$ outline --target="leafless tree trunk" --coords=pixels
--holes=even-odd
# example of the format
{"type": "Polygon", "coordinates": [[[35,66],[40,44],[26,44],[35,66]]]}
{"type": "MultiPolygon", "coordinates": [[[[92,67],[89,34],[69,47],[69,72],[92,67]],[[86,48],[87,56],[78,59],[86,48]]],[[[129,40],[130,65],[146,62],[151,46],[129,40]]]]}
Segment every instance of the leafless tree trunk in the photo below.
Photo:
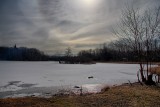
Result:
{"type": "Polygon", "coordinates": [[[153,81],[152,80],[152,74],[149,74],[149,72],[152,62],[153,50],[157,48],[153,48],[154,46],[154,42],[160,35],[160,7],[156,8],[153,10],[148,9],[143,12],[140,11],[140,9],[136,9],[133,7],[127,7],[127,5],[125,9],[122,13],[122,16],[120,24],[118,25],[118,29],[114,30],[113,31],[115,35],[120,39],[118,40],[122,40],[123,43],[119,43],[116,45],[125,45],[128,49],[133,51],[137,57],[140,65],[140,71],[139,69],[141,80],[141,81],[145,83],[153,81]],[[146,73],[143,72],[146,71],[146,73]]]}

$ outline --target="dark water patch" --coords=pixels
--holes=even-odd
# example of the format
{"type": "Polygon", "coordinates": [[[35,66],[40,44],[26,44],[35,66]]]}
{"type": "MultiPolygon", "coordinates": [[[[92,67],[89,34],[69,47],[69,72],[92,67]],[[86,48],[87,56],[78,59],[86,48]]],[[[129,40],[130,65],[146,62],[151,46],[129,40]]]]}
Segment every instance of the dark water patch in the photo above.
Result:
{"type": "Polygon", "coordinates": [[[8,85],[16,85],[20,83],[22,81],[12,81],[8,82],[8,85]]]}
{"type": "Polygon", "coordinates": [[[17,86],[18,86],[18,84],[22,81],[9,81],[8,84],[4,85],[5,86],[0,86],[0,88],[6,88],[12,85],[17,86]]]}
{"type": "Polygon", "coordinates": [[[26,83],[18,85],[18,87],[25,88],[29,88],[34,86],[38,84],[31,84],[26,83]]]}
{"type": "Polygon", "coordinates": [[[43,78],[48,78],[45,76],[43,76],[43,78]]]}

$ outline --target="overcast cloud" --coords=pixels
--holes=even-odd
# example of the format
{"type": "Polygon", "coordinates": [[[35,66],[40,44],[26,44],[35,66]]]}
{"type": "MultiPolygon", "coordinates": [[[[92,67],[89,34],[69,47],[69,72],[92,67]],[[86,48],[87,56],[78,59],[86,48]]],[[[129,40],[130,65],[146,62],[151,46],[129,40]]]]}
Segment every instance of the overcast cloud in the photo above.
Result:
{"type": "Polygon", "coordinates": [[[160,0],[94,0],[99,1],[94,4],[90,5],[85,5],[85,3],[81,3],[81,0],[1,0],[0,3],[0,46],[13,46],[15,43],[19,46],[23,46],[37,48],[50,54],[58,53],[62,53],[69,45],[73,50],[74,52],[78,52],[79,50],[93,48],[99,47],[98,46],[103,43],[108,42],[114,39],[114,37],[109,30],[111,26],[115,25],[118,21],[120,17],[121,9],[123,9],[126,3],[128,4],[132,4],[142,9],[151,7],[155,7],[156,5],[160,5],[160,0]]]}

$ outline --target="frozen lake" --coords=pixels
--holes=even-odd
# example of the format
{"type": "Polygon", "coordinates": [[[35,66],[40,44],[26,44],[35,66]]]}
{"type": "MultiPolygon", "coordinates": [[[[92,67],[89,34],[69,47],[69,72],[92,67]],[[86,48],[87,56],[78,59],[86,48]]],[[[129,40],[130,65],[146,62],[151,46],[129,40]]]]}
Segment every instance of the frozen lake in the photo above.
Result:
{"type": "Polygon", "coordinates": [[[11,92],[24,89],[36,88],[41,87],[45,88],[46,87],[50,87],[76,86],[74,85],[83,86],[91,86],[95,84],[105,84],[109,85],[118,84],[128,82],[129,79],[131,82],[135,82],[137,80],[137,76],[136,75],[139,68],[140,67],[136,64],[119,64],[103,63],[99,63],[90,65],[76,64],[60,64],[56,62],[19,62],[1,61],[0,63],[0,96],[4,97],[1,94],[7,92],[11,92]],[[93,76],[93,78],[89,79],[87,78],[91,76],[93,76]]]}

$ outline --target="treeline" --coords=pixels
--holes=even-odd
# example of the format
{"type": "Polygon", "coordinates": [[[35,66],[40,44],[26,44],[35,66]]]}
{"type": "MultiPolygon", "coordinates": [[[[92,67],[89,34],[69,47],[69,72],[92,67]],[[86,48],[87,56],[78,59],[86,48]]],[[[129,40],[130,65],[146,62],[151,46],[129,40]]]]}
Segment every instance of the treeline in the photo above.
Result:
{"type": "Polygon", "coordinates": [[[155,39],[152,44],[153,44],[152,48],[149,50],[145,50],[144,48],[144,51],[136,50],[131,49],[130,46],[131,44],[126,45],[124,40],[119,40],[112,42],[108,44],[105,44],[101,45],[101,48],[85,50],[82,50],[75,56],[72,55],[72,51],[71,48],[67,48],[64,56],[54,56],[50,57],[50,60],[58,61],[62,61],[59,63],[72,63],[70,64],[77,63],[86,63],[103,62],[139,62],[140,60],[145,62],[145,61],[149,59],[152,62],[159,62],[160,60],[160,50],[159,39],[155,39]],[[141,56],[137,55],[137,52],[141,52],[141,56]],[[147,53],[146,55],[146,51],[148,51],[147,53]]]}
{"type": "MultiPolygon", "coordinates": [[[[67,51],[64,56],[47,55],[43,52],[37,49],[33,48],[19,47],[18,49],[16,46],[12,47],[0,47],[0,60],[19,61],[60,61],[60,63],[72,63],[70,64],[79,63],[85,63],[104,62],[138,62],[139,60],[137,55],[135,51],[131,50],[129,50],[124,44],[123,46],[117,45],[118,42],[114,43],[110,43],[109,45],[103,44],[103,46],[101,48],[85,50],[80,51],[76,56],[73,56],[71,51],[72,51],[71,49],[67,49],[67,51]]],[[[152,53],[152,59],[150,59],[154,62],[156,62],[160,61],[160,47],[158,47],[158,43],[157,42],[157,46],[154,50],[150,50],[149,54],[150,53],[152,53]]]]}
{"type": "MultiPolygon", "coordinates": [[[[83,50],[78,53],[78,57],[80,57],[82,59],[86,59],[90,61],[107,62],[120,62],[118,61],[123,62],[138,62],[139,60],[139,56],[137,56],[137,52],[129,49],[124,45],[125,46],[115,46],[117,45],[117,41],[116,43],[112,43],[108,45],[106,45],[104,44],[102,48],[98,49],[83,50]]],[[[149,52],[150,53],[152,54],[152,62],[156,62],[160,61],[160,47],[156,46],[158,47],[154,49],[149,52]]],[[[141,57],[145,57],[145,53],[144,55],[141,57]]]]}
{"type": "Polygon", "coordinates": [[[42,52],[37,49],[33,48],[29,48],[23,47],[18,48],[15,46],[13,47],[0,47],[0,60],[4,60],[15,61],[45,61],[49,59],[49,57],[42,52]]]}

